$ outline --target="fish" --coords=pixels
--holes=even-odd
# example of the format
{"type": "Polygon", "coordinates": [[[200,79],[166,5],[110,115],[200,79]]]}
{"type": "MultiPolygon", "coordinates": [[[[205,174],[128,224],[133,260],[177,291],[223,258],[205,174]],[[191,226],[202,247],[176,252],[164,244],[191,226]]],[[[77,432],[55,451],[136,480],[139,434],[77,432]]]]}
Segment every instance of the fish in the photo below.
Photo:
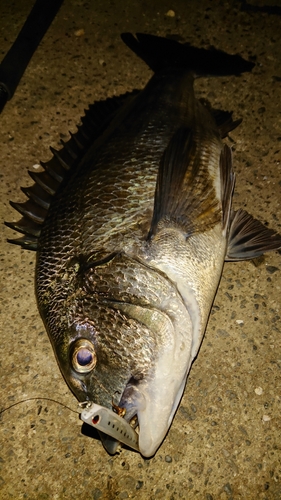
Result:
{"type": "MultiPolygon", "coordinates": [[[[36,253],[35,283],[38,306],[63,377],[76,398],[115,411],[137,430],[139,452],[145,457],[153,456],[165,438],[181,400],[191,366],[199,351],[225,262],[252,259],[281,247],[281,236],[241,209],[233,210],[232,202],[235,180],[231,148],[223,140],[242,120],[233,120],[232,113],[214,109],[205,101],[195,98],[194,78],[209,76],[238,75],[252,69],[254,64],[238,55],[231,55],[216,49],[200,49],[171,39],[145,34],[123,33],[122,38],[128,47],[149,66],[154,73],[145,87],[95,104],[89,107],[78,130],[60,150],[51,149],[53,156],[48,162],[42,163],[43,171],[30,174],[36,184],[29,188],[22,188],[29,199],[23,203],[10,203],[23,216],[20,221],[5,224],[24,235],[20,239],[8,240],[36,253]]],[[[114,454],[119,446],[118,440],[101,433],[102,441],[108,452],[114,454]]]]}

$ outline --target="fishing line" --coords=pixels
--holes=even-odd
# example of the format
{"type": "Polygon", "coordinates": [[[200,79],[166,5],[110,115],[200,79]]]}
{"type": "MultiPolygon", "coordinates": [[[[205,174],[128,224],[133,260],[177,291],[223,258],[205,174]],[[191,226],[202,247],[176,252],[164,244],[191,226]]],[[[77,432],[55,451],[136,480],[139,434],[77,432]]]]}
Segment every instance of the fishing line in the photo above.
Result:
{"type": "Polygon", "coordinates": [[[0,415],[4,413],[6,411],[20,404],[27,402],[36,400],[39,401],[43,400],[46,401],[50,401],[60,405],[74,413],[80,414],[80,412],[71,408],[63,403],[60,402],[51,398],[45,397],[32,397],[24,400],[22,400],[12,404],[9,406],[1,410],[0,411],[0,415]]]}

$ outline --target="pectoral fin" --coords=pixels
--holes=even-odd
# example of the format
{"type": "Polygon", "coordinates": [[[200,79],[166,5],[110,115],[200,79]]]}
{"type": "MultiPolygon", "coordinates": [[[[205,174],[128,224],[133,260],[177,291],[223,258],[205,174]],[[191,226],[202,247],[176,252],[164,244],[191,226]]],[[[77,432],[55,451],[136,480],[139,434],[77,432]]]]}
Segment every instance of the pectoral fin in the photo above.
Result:
{"type": "Polygon", "coordinates": [[[148,239],[157,233],[163,226],[175,227],[184,232],[186,237],[196,232],[201,232],[212,227],[222,220],[222,212],[220,203],[216,195],[214,183],[209,172],[208,165],[210,153],[206,154],[201,143],[190,129],[182,127],[175,133],[162,157],[159,168],[155,194],[154,211],[148,239]]]}
{"type": "Polygon", "coordinates": [[[232,162],[232,151],[230,147],[225,144],[220,157],[220,167],[221,189],[222,208],[223,218],[223,228],[225,232],[229,226],[229,222],[231,211],[232,196],[233,194],[235,182],[235,175],[233,171],[232,162]]]}
{"type": "Polygon", "coordinates": [[[245,211],[240,208],[237,212],[232,212],[230,220],[230,226],[228,240],[228,246],[225,260],[230,261],[247,260],[255,258],[261,255],[265,252],[281,248],[281,236],[273,230],[268,228],[245,211]]]}

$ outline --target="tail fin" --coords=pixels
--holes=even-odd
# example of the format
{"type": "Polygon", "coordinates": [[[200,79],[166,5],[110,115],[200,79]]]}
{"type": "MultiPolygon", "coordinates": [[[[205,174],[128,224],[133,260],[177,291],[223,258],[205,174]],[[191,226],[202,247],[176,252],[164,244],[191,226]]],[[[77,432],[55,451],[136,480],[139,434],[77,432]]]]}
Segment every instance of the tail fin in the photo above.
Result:
{"type": "Polygon", "coordinates": [[[145,61],[148,66],[156,73],[165,69],[188,69],[194,72],[194,77],[205,76],[216,76],[239,75],[244,72],[251,71],[255,64],[242,58],[240,55],[231,55],[219,50],[212,48],[209,50],[197,48],[192,46],[187,43],[183,44],[173,40],[146,34],[137,33],[135,38],[131,33],[123,33],[121,37],[125,44],[138,56],[145,61]]]}

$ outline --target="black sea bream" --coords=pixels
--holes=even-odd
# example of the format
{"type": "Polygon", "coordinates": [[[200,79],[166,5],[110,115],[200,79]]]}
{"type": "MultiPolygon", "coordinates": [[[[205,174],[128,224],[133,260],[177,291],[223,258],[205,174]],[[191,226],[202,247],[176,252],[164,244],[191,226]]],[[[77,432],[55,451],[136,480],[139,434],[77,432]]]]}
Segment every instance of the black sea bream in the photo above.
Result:
{"type": "MultiPolygon", "coordinates": [[[[104,407],[119,409],[127,422],[134,422],[139,435],[138,447],[141,453],[148,457],[154,454],[166,435],[182,396],[190,367],[199,349],[225,260],[251,259],[266,251],[281,248],[281,237],[241,210],[234,212],[231,207],[234,179],[231,150],[221,139],[241,121],[233,122],[230,113],[217,111],[195,98],[193,86],[195,76],[237,74],[252,70],[253,64],[242,59],[219,51],[198,49],[166,39],[142,34],[137,35],[123,34],[123,41],[150,66],[155,73],[144,89],[94,105],[87,114],[79,131],[59,153],[53,150],[54,158],[44,165],[45,172],[33,175],[35,186],[24,190],[29,198],[26,203],[12,205],[24,215],[21,221],[9,225],[25,235],[17,242],[24,247],[37,250],[36,287],[38,305],[64,378],[79,401],[92,401],[104,407]]],[[[118,442],[108,440],[102,434],[106,448],[114,453],[118,442]]]]}

